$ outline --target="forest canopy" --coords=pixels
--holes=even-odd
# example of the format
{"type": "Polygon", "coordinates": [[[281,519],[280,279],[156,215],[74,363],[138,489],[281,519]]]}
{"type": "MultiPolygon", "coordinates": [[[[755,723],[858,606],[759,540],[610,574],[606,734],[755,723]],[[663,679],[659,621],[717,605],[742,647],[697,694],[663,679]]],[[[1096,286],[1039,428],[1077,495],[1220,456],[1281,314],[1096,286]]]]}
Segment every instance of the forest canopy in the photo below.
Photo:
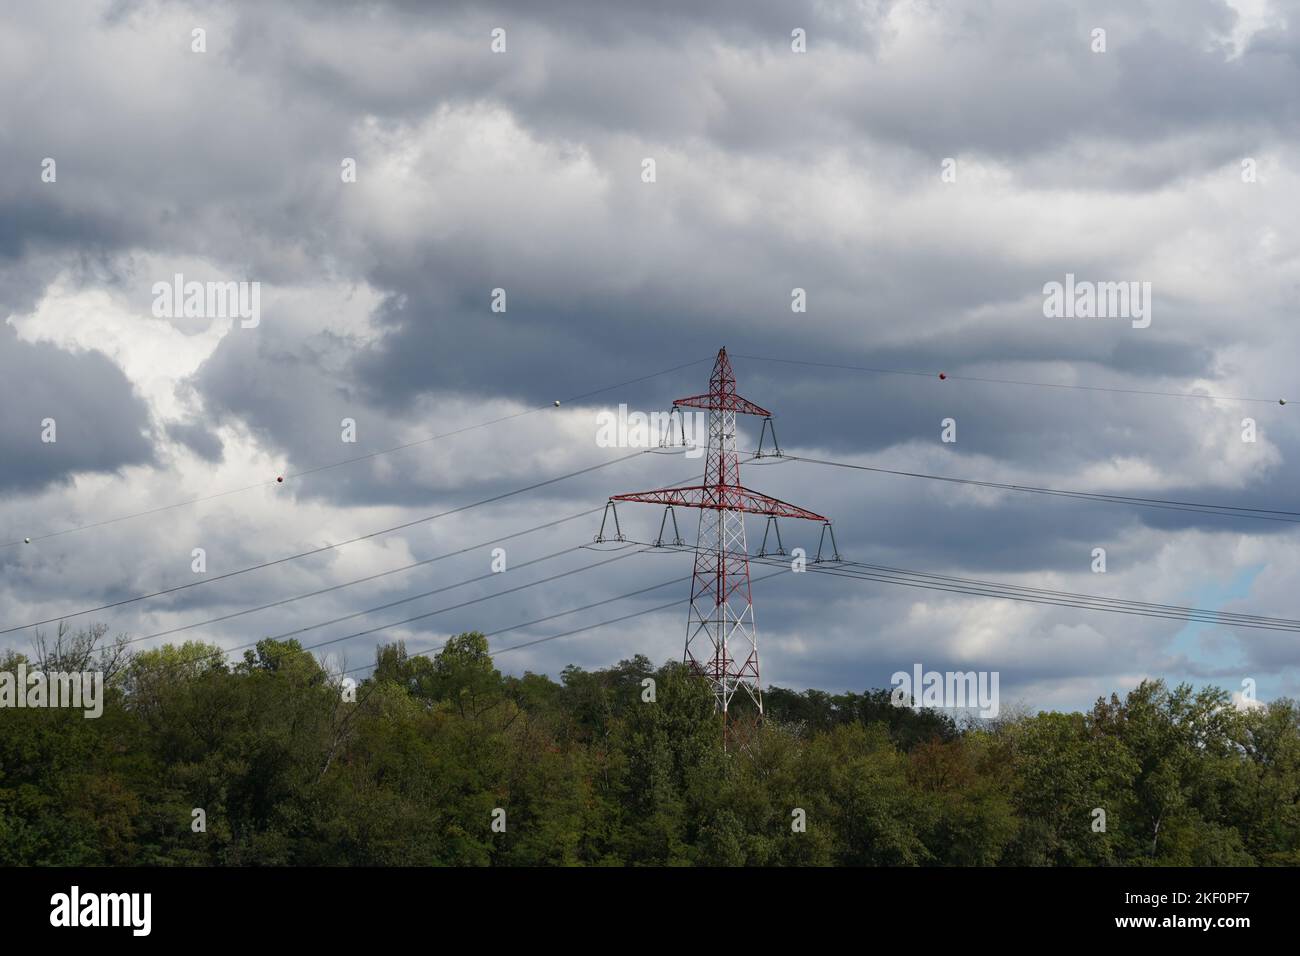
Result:
{"type": "Polygon", "coordinates": [[[741,712],[723,737],[709,688],[677,664],[655,665],[641,655],[600,671],[569,667],[555,680],[543,675],[504,676],[496,669],[482,633],[460,633],[434,656],[409,655],[401,642],[379,647],[373,673],[351,689],[295,641],[264,640],[233,663],[217,647],[193,642],[134,652],[104,639],[103,626],[38,644],[36,655],[0,654],[0,669],[103,670],[104,712],[97,720],[67,709],[0,709],[0,865],[909,865],[1300,865],[1300,712],[1290,699],[1238,710],[1223,690],[1147,681],[1082,713],[1020,713],[959,725],[944,713],[892,706],[888,690],[838,694],[767,688],[764,721],[741,712]]]}

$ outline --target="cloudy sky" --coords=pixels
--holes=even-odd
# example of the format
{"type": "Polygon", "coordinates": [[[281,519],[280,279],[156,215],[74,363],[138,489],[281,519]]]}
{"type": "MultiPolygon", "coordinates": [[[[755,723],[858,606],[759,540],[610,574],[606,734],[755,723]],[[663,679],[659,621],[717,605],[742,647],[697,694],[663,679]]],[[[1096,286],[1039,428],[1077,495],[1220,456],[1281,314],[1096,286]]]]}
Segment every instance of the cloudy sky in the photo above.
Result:
{"type": "MultiPolygon", "coordinates": [[[[194,583],[164,595],[69,619],[138,637],[196,624],[172,636],[232,646],[300,629],[304,645],[330,640],[621,556],[589,550],[599,511],[505,541],[507,573],[490,577],[492,540],[599,507],[609,495],[687,479],[700,460],[648,454],[435,520],[419,520],[629,454],[597,445],[596,413],[622,404],[648,412],[705,389],[712,355],[728,347],[743,395],[774,411],[784,449],[809,457],[980,480],[1300,511],[1293,473],[1300,454],[1298,373],[1300,278],[1300,4],[1289,0],[915,0],[388,3],[114,2],[7,5],[0,21],[0,620],[0,647],[31,648],[30,623],[194,583]],[[1151,322],[1045,316],[1044,285],[1064,278],[1152,284],[1151,322]],[[258,322],[159,309],[155,283],[259,283],[258,322]],[[201,622],[341,584],[350,586],[215,623],[201,622]],[[771,359],[927,372],[916,376],[839,370],[771,359]],[[341,622],[315,625],[450,585],[458,587],[341,622]],[[353,585],[354,580],[460,550],[460,555],[353,585]],[[217,576],[323,547],[317,554],[218,580],[217,576]],[[1094,387],[1098,390],[980,382],[976,378],[1094,387]],[[943,419],[956,420],[956,442],[941,441],[943,419]]],[[[833,517],[841,552],[858,561],[1155,602],[1295,618],[1296,523],[1116,506],[789,462],[745,469],[745,484],[833,517]],[[1093,549],[1106,548],[1106,574],[1093,573],[1093,549]]],[[[782,574],[754,586],[765,683],[842,690],[885,686],[900,667],[999,671],[1003,704],[1072,709],[1150,676],[1300,696],[1295,635],[987,600],[810,574],[782,574]]],[[[384,639],[421,651],[464,629],[497,631],[689,575],[688,554],[630,554],[599,568],[324,647],[336,665],[363,667],[384,639]]],[[[679,607],[501,655],[504,671],[606,666],[639,651],[658,661],[681,656],[686,611],[679,607]]],[[[502,648],[687,597],[680,583],[494,637],[502,648]]],[[[661,512],[649,505],[619,512],[629,536],[653,537],[661,512]]],[[[816,548],[816,526],[784,525],[785,545],[816,548]]],[[[742,421],[739,445],[754,448],[758,422],[742,421]]]]}

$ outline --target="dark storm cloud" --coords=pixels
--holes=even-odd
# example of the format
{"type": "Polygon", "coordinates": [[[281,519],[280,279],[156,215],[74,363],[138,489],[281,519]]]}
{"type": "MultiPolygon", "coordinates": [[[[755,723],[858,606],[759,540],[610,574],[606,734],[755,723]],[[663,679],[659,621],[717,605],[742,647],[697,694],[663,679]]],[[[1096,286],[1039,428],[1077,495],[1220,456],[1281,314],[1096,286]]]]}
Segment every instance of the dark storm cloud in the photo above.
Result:
{"type": "MultiPolygon", "coordinates": [[[[357,368],[364,384],[382,402],[386,391],[398,398],[446,384],[473,389],[475,382],[501,381],[507,389],[544,389],[549,385],[529,357],[542,345],[585,357],[583,364],[617,362],[621,356],[641,348],[652,316],[654,333],[669,341],[680,341],[703,323],[727,322],[749,334],[755,329],[742,315],[752,315],[762,294],[775,312],[791,284],[805,284],[825,301],[871,301],[880,318],[915,323],[914,316],[929,316],[1034,292],[1044,277],[1021,268],[1013,276],[992,250],[972,256],[969,247],[946,262],[931,249],[891,251],[886,237],[873,247],[855,250],[851,257],[840,250],[790,242],[774,230],[725,229],[705,218],[692,231],[711,231],[709,261],[694,256],[696,275],[683,274],[681,257],[650,265],[652,277],[626,294],[584,301],[580,290],[589,279],[578,262],[554,261],[549,278],[521,288],[513,281],[518,308],[529,309],[527,324],[492,319],[481,310],[487,287],[512,273],[509,244],[502,250],[494,235],[466,236],[462,232],[444,240],[431,237],[423,241],[423,253],[407,251],[404,264],[378,263],[365,269],[365,276],[384,290],[408,297],[405,305],[379,314],[398,331],[374,351],[358,355],[357,368]],[[737,297],[735,276],[755,271],[770,277],[784,273],[769,289],[753,288],[741,312],[720,299],[737,297]],[[487,253],[496,255],[498,269],[484,269],[487,253]],[[710,297],[697,294],[702,285],[718,291],[710,297]],[[945,281],[934,282],[936,271],[945,281]]],[[[1039,138],[1054,127],[1046,115],[1025,115],[1025,103],[979,83],[1007,82],[1044,100],[1043,111],[1054,109],[1085,138],[1093,132],[1076,124],[1093,122],[1099,111],[1050,97],[1053,89],[1101,98],[1110,108],[1129,111],[1132,120],[1116,124],[1113,117],[1098,119],[1108,125],[1106,135],[1121,143],[1128,138],[1169,135],[1168,123],[1180,118],[1195,127],[1213,127],[1221,110],[1232,110],[1235,125],[1252,116],[1278,118],[1277,99],[1294,108],[1284,91],[1291,87],[1266,64],[1249,60],[1251,53],[1227,66],[1218,51],[1202,49],[1205,31],[1226,29],[1232,14],[1220,4],[1202,3],[1191,11],[1180,7],[1182,28],[1152,23],[1142,30],[1141,56],[1121,57],[1138,39],[1115,37],[1116,57],[1127,70],[1151,69],[1150,76],[1116,76],[1110,81],[1125,91],[1121,97],[1105,83],[1090,82],[1078,72],[1093,66],[1079,33],[1081,23],[1068,5],[1019,10],[1000,5],[978,6],[968,12],[960,28],[972,31],[978,42],[966,42],[954,31],[938,40],[966,58],[962,63],[932,69],[917,63],[918,79],[935,86],[910,93],[875,90],[870,96],[855,96],[849,104],[822,97],[811,111],[803,104],[776,104],[769,110],[782,117],[770,131],[775,142],[799,142],[814,150],[822,137],[833,137],[837,149],[884,135],[931,159],[964,148],[984,149],[978,137],[989,139],[1005,157],[1024,160],[1044,144],[1017,140],[1015,133],[988,119],[992,113],[1015,119],[1015,128],[1039,138]],[[1030,66],[1041,61],[1056,62],[1071,43],[1079,46],[1078,65],[1062,76],[1050,71],[1033,76],[1030,66]],[[868,113],[844,123],[847,109],[885,109],[915,120],[914,126],[891,128],[890,116],[868,113]],[[790,126],[784,120],[810,115],[816,123],[833,116],[810,140],[809,130],[790,126]],[[1163,66],[1176,56],[1180,81],[1173,84],[1163,66]],[[931,143],[924,140],[936,129],[944,129],[948,143],[931,143]],[[939,122],[925,107],[925,102],[945,107],[939,122]],[[943,86],[951,70],[964,68],[960,81],[943,86]],[[1240,79],[1225,84],[1218,72],[1227,69],[1240,79]],[[1258,89],[1235,90],[1231,83],[1257,84],[1258,89]],[[984,68],[995,61],[1006,68],[998,71],[984,68]],[[1017,49],[1014,58],[999,54],[1017,49]]],[[[673,145],[700,138],[726,149],[733,145],[723,132],[695,122],[688,101],[698,94],[698,82],[675,66],[707,70],[707,62],[681,61],[679,51],[695,37],[707,37],[723,24],[737,43],[762,46],[757,39],[772,31],[785,51],[786,22],[801,22],[834,38],[838,45],[848,44],[863,31],[879,30],[889,5],[873,5],[835,14],[826,6],[742,5],[743,11],[717,10],[699,11],[677,4],[631,12],[598,4],[571,3],[542,17],[529,4],[473,7],[475,15],[500,15],[546,26],[545,34],[531,38],[546,58],[541,83],[526,92],[487,84],[487,95],[508,105],[519,119],[543,137],[565,129],[554,114],[541,113],[533,123],[534,109],[553,111],[562,105],[588,120],[579,128],[599,138],[617,126],[616,115],[633,117],[627,126],[673,145]],[[659,81],[626,87],[609,110],[583,98],[595,91],[617,89],[617,84],[591,83],[592,57],[603,57],[623,43],[633,57],[647,51],[674,69],[646,69],[647,76],[670,79],[684,108],[666,107],[663,125],[635,117],[638,104],[661,111],[674,95],[659,81]],[[656,47],[656,39],[668,36],[678,45],[656,47]]],[[[320,190],[326,179],[305,191],[298,185],[304,172],[325,164],[326,123],[335,127],[336,151],[344,149],[349,116],[338,107],[347,104],[354,116],[372,110],[415,119],[426,114],[439,102],[482,99],[486,86],[475,73],[438,77],[439,83],[419,83],[396,105],[386,102],[391,87],[369,79],[388,65],[371,60],[348,63],[352,69],[311,76],[293,90],[307,125],[269,124],[269,110],[255,108],[242,116],[244,130],[255,128],[260,147],[256,162],[229,150],[215,130],[232,127],[221,121],[199,123],[200,110],[183,120],[186,128],[161,155],[133,165],[119,162],[113,165],[153,196],[193,196],[199,186],[217,201],[235,199],[229,215],[253,234],[277,233],[311,254],[319,253],[320,239],[334,222],[320,190]],[[198,151],[217,147],[207,158],[198,151]],[[164,176],[153,175],[159,166],[164,176]]],[[[236,41],[225,53],[240,70],[259,78],[267,89],[275,89],[278,68],[291,73],[316,51],[291,45],[312,35],[304,19],[330,6],[311,4],[293,6],[294,16],[278,9],[253,12],[237,7],[236,41]],[[301,56],[266,56],[276,41],[286,43],[301,56]],[[298,29],[254,29],[264,16],[298,29]]],[[[450,3],[436,8],[430,17],[421,15],[431,8],[394,6],[379,19],[377,30],[396,33],[404,23],[433,34],[441,30],[455,35],[472,8],[450,3]]],[[[196,235],[186,228],[192,220],[180,217],[169,224],[165,218],[144,224],[153,242],[192,251],[225,241],[227,258],[236,259],[234,229],[223,227],[196,235]]],[[[1023,353],[1037,337],[1042,352],[1065,358],[1083,358],[1054,335],[1022,334],[1010,338],[997,334],[999,354],[1007,357],[1009,348],[1023,353]]],[[[744,115],[743,99],[744,83],[730,89],[711,84],[711,96],[721,97],[714,112],[720,117],[744,115]]],[[[1104,8],[1099,13],[1122,12],[1125,23],[1139,23],[1165,9],[1161,4],[1104,8]]],[[[1137,355],[1161,349],[1186,351],[1190,346],[1173,341],[1157,345],[1142,343],[1111,356],[1116,361],[1134,363],[1137,355]]],[[[256,254],[258,273],[269,279],[285,266],[271,250],[248,250],[256,254]]],[[[615,81],[629,69],[625,58],[596,59],[595,68],[615,81]]],[[[480,50],[471,55],[476,70],[501,68],[480,50]]],[[[510,57],[536,56],[527,43],[518,42],[510,57]]],[[[1224,150],[1215,145],[1201,154],[1221,163],[1224,150]]],[[[1081,336],[1080,347],[1096,352],[1097,338],[1081,336]]],[[[527,238],[533,244],[548,243],[547,235],[534,233],[527,238]]],[[[470,63],[471,50],[457,47],[456,56],[470,63]]],[[[635,260],[636,244],[625,238],[629,260],[635,260]]],[[[414,62],[425,70],[439,67],[427,58],[414,62]]],[[[347,22],[359,14],[331,9],[347,22]]],[[[781,333],[770,327],[757,333],[774,338],[781,333]]],[[[917,344],[926,335],[923,324],[917,323],[917,344]]],[[[757,124],[746,121],[736,125],[749,132],[757,124]]],[[[320,24],[324,36],[339,25],[320,24]]],[[[862,63],[870,63],[870,50],[861,50],[862,63]]],[[[401,52],[415,57],[419,48],[401,52]]],[[[807,62],[816,63],[815,47],[807,62]]],[[[1195,165],[1196,153],[1184,158],[1195,165]]],[[[1150,364],[1136,370],[1149,374],[1150,364]]],[[[866,357],[866,347],[853,357],[866,357]]],[[[155,120],[180,118],[169,114],[155,120]]]]}
{"type": "MultiPolygon", "coordinates": [[[[1295,509],[1286,464],[1300,454],[1290,410],[846,372],[745,360],[741,354],[1174,391],[1244,376],[1263,394],[1287,393],[1294,342],[1287,231],[1276,215],[1287,189],[1248,198],[1214,194],[1201,179],[1236,181],[1241,157],[1294,151],[1300,66],[1295,27],[1267,26],[1229,58],[1235,15],[1224,2],[841,4],[768,2],[339,4],[304,2],[205,6],[118,2],[69,29],[44,7],[12,15],[0,153],[17,171],[0,185],[0,305],[28,314],[58,273],[117,292],[144,315],[152,283],[179,258],[215,273],[300,290],[301,302],[270,301],[259,329],[231,329],[179,391],[194,403],[156,433],[174,459],[238,465],[248,436],[263,456],[250,468],[299,470],[373,452],[731,349],[744,394],[775,411],[785,447],[977,478],[1088,489],[1115,467],[1108,490],[1295,509]],[[1170,274],[1152,329],[1044,319],[1042,285],[1069,272],[1106,281],[1170,274]],[[1238,455],[1241,416],[1255,413],[1266,441],[1253,459],[1238,455]],[[352,285],[374,293],[373,307],[317,318],[352,285]],[[960,160],[961,183],[935,196],[941,158],[960,160]],[[210,52],[189,54],[189,29],[206,24],[210,52]],[[341,157],[359,158],[358,184],[339,184],[341,157]],[[490,55],[488,30],[507,28],[509,54],[490,55]],[[38,181],[44,155],[59,157],[58,185],[38,181]],[[959,443],[940,446],[940,421],[957,418],[959,443]],[[809,313],[790,313],[790,289],[808,289],[809,313]],[[659,182],[639,182],[642,157],[658,158],[659,182]],[[1108,29],[1108,53],[1088,50],[1092,26],[1108,29]],[[808,29],[809,54],[790,53],[792,28],[808,29]],[[492,314],[489,293],[506,287],[510,311],[492,314]],[[339,440],[344,417],[358,420],[358,443],[339,440]],[[1231,291],[1196,284],[1209,271],[1231,291]]],[[[605,402],[650,410],[705,388],[708,362],[537,416],[314,474],[227,516],[207,513],[156,541],[143,531],[116,544],[129,569],[110,579],[90,564],[6,584],[12,602],[57,601],[69,582],[113,597],[186,577],[191,547],[201,543],[224,568],[399,521],[398,507],[435,512],[605,458],[577,418],[605,402]]],[[[1093,545],[1112,551],[1111,591],[1150,599],[1184,581],[1147,572],[1164,539],[1182,533],[1284,537],[1290,526],[1001,494],[976,498],[945,484],[791,464],[745,469],[747,484],[831,514],[851,557],[957,571],[1085,573],[1093,545]]],[[[0,337],[2,486],[29,490],[71,473],[152,460],[145,408],[104,356],[21,343],[6,328],[0,337]],[[61,459],[32,454],[43,406],[58,398],[61,459]]],[[[786,680],[833,687],[885,682],[904,636],[938,656],[963,622],[916,611],[918,598],[873,586],[852,592],[822,578],[812,589],[762,589],[761,621],[786,680]],[[800,659],[794,640],[817,614],[818,652],[800,659]]],[[[1008,682],[1112,672],[1116,645],[1140,668],[1177,627],[1086,621],[1087,640],[1003,662],[1008,682]]],[[[682,476],[699,462],[646,459],[517,500],[515,527],[682,476]]],[[[170,609],[195,614],[308,589],[349,565],[334,555],[254,580],[229,593],[180,592],[170,609]]],[[[411,628],[414,638],[582,602],[578,583],[411,628]]],[[[604,644],[544,646],[528,663],[606,662],[604,644]]],[[[1068,633],[1078,615],[1034,617],[1031,635],[1068,633]]],[[[623,569],[594,586],[604,596],[645,582],[623,569]]],[[[136,497],[185,498],[164,476],[136,497]]],[[[1195,569],[1208,577],[1239,559],[1207,557],[1195,569]]],[[[1268,643],[1257,659],[1285,667],[1285,650],[1268,643]]],[[[293,607],[257,633],[295,625],[293,607]]],[[[423,556],[431,536],[400,539],[423,556]]],[[[626,520],[655,526],[654,508],[626,520]]]]}
{"type": "Polygon", "coordinates": [[[150,463],[154,458],[148,435],[149,412],[119,368],[100,352],[69,353],[49,344],[21,342],[12,326],[0,324],[0,462],[0,491],[36,490],[52,482],[68,480],[77,472],[112,472],[126,465],[150,463]],[[56,441],[42,442],[43,420],[54,419],[56,441]]]}
{"type": "MultiPolygon", "coordinates": [[[[1219,150],[1250,136],[1292,130],[1299,107],[1288,93],[1300,78],[1290,44],[1264,31],[1237,59],[1227,59],[1226,37],[1237,16],[1219,0],[1174,4],[1162,1],[1097,4],[1085,10],[1066,0],[1034,4],[975,2],[953,11],[913,7],[930,13],[933,27],[910,58],[881,63],[877,47],[900,31],[889,16],[905,4],[625,5],[581,1],[542,8],[526,3],[381,5],[364,15],[344,10],[341,16],[364,29],[402,21],[417,31],[468,40],[429,58],[408,47],[395,53],[407,66],[400,76],[341,49],[342,62],[322,57],[320,49],[246,20],[240,46],[294,52],[284,59],[286,76],[298,76],[304,96],[324,91],[353,108],[395,117],[427,109],[429,89],[445,101],[500,99],[529,127],[549,135],[592,135],[623,131],[670,140],[695,136],[747,151],[807,151],[852,148],[855,139],[885,139],[934,157],[976,151],[1020,162],[1036,152],[1095,143],[1154,145],[1179,133],[1219,126],[1219,150]],[[538,66],[526,82],[480,54],[494,25],[508,29],[512,62],[538,66]],[[790,30],[797,25],[809,31],[809,53],[803,60],[790,58],[790,30]],[[1095,26],[1108,29],[1107,53],[1092,52],[1090,34],[1095,26]],[[722,45],[746,54],[721,66],[715,54],[722,45]],[[826,74],[811,72],[821,53],[833,59],[826,74]]],[[[1162,169],[1167,181],[1214,159],[1214,149],[1201,149],[1162,169]]],[[[1058,165],[1057,182],[1078,183],[1067,156],[1058,165]]],[[[247,56],[250,69],[266,57],[247,56]]],[[[1125,182],[1121,166],[1110,181],[1125,182]]]]}
{"type": "MultiPolygon", "coordinates": [[[[110,217],[88,216],[83,211],[61,205],[50,195],[43,197],[28,195],[5,196],[0,192],[0,258],[13,262],[52,247],[80,247],[86,250],[113,248],[121,244],[124,238],[110,217]]],[[[33,158],[31,169],[39,169],[39,158],[33,158]]]]}
{"type": "Polygon", "coordinates": [[[196,423],[192,424],[177,424],[169,425],[166,430],[169,437],[187,447],[205,461],[216,463],[222,460],[223,446],[220,438],[203,424],[196,423]]]}

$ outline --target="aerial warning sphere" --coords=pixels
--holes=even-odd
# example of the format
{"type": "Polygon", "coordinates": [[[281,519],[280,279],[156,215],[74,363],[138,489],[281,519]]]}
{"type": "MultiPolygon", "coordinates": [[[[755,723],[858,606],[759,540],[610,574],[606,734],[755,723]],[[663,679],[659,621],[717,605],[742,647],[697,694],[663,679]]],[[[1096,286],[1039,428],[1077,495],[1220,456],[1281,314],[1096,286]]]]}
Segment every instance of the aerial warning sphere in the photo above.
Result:
{"type": "Polygon", "coordinates": [[[1286,405],[1286,400],[1284,399],[1279,399],[1279,405],[1283,405],[1282,406],[1286,405]]]}
{"type": "Polygon", "coordinates": [[[938,376],[940,380],[946,380],[947,376],[945,372],[940,372],[938,376]]]}
{"type": "Polygon", "coordinates": [[[277,476],[277,483],[282,483],[284,479],[283,476],[277,476]]]}
{"type": "Polygon", "coordinates": [[[29,537],[25,537],[24,539],[24,543],[26,544],[30,544],[31,542],[31,538],[29,537]]]}
{"type": "Polygon", "coordinates": [[[555,407],[560,407],[561,403],[559,400],[555,400],[553,404],[554,404],[555,407]]]}

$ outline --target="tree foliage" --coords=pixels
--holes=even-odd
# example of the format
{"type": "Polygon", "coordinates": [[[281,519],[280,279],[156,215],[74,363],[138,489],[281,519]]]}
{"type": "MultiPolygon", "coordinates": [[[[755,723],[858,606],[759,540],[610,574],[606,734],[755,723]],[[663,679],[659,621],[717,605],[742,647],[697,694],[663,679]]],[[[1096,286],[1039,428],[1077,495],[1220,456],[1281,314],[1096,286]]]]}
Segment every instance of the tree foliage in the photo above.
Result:
{"type": "Polygon", "coordinates": [[[0,710],[0,865],[1251,865],[1300,865],[1300,708],[1289,699],[1239,711],[1221,690],[1146,682],[1080,713],[1019,714],[985,726],[959,727],[943,713],[894,707],[884,689],[854,695],[768,689],[764,722],[742,712],[728,729],[728,747],[708,689],[676,663],[657,667],[641,656],[598,671],[567,667],[556,681],[539,674],[502,676],[481,633],[455,635],[435,656],[409,655],[401,642],[378,648],[374,671],[349,698],[337,679],[295,641],[264,640],[233,664],[212,647],[194,642],[131,653],[98,628],[39,642],[34,662],[10,653],[0,667],[101,668],[109,678],[103,717],[86,720],[78,710],[0,710]],[[192,826],[196,808],[205,812],[201,832],[192,826]]]}

